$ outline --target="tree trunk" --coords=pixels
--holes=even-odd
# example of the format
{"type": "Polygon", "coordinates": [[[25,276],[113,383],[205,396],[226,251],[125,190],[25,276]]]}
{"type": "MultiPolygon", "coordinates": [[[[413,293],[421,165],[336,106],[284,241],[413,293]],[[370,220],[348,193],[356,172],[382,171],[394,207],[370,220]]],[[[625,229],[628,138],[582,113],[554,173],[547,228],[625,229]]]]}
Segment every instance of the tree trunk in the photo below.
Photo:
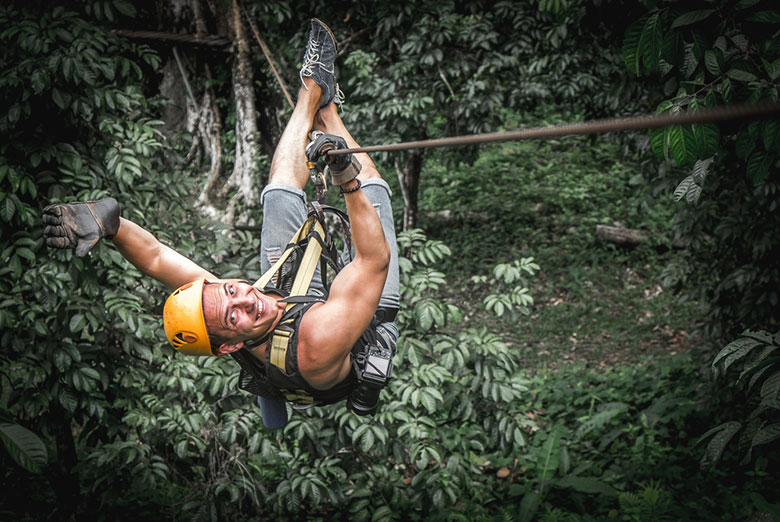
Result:
{"type": "Polygon", "coordinates": [[[237,0],[232,0],[230,17],[236,50],[233,71],[233,86],[236,114],[236,124],[235,128],[236,140],[235,159],[233,171],[220,192],[220,196],[226,196],[232,187],[238,190],[230,199],[222,221],[233,224],[246,224],[253,221],[248,214],[236,217],[239,201],[243,200],[245,208],[259,207],[259,178],[257,174],[257,159],[259,155],[259,149],[256,138],[257,130],[253,76],[248,43],[237,0]]]}
{"type": "MultiPolygon", "coordinates": [[[[196,129],[190,129],[190,132],[196,135],[203,148],[209,152],[210,166],[206,182],[197,200],[198,205],[210,218],[217,219],[220,213],[215,206],[212,196],[215,195],[217,185],[223,175],[221,137],[222,125],[221,118],[212,89],[208,88],[204,92],[197,116],[196,129]]],[[[211,79],[210,70],[206,64],[205,69],[207,78],[211,79]]]]}
{"type": "Polygon", "coordinates": [[[52,406],[53,412],[49,426],[54,436],[57,450],[57,461],[48,471],[47,475],[57,499],[57,511],[56,520],[71,522],[77,520],[77,511],[81,501],[80,485],[78,475],[75,471],[78,460],[73,437],[70,417],[56,401],[52,406]]]}
{"type": "Polygon", "coordinates": [[[402,228],[405,231],[415,228],[417,224],[418,213],[419,181],[422,168],[424,164],[424,150],[413,150],[409,155],[404,163],[400,156],[396,158],[395,165],[404,202],[404,210],[402,228]]]}

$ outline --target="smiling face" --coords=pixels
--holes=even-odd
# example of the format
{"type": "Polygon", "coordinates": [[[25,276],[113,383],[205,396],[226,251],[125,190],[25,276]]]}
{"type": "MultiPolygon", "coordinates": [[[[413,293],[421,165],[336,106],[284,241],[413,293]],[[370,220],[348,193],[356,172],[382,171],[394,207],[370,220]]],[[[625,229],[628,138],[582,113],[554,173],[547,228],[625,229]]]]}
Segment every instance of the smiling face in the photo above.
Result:
{"type": "Polygon", "coordinates": [[[262,336],[269,331],[281,316],[285,306],[278,303],[277,298],[264,294],[245,281],[236,279],[227,279],[208,283],[203,289],[203,310],[207,329],[211,338],[223,340],[219,349],[219,353],[229,353],[242,347],[244,341],[262,336]]]}

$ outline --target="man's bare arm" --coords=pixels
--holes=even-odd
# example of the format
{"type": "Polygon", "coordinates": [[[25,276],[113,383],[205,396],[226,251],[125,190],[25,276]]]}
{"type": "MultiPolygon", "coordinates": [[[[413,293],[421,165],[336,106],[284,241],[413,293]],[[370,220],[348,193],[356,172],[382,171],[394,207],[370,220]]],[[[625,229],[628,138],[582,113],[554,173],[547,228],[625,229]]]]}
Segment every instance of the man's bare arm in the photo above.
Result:
{"type": "MultiPolygon", "coordinates": [[[[344,378],[349,370],[349,353],[351,348],[369,324],[377,308],[388,270],[390,258],[390,251],[377,213],[370,201],[361,190],[345,195],[352,231],[352,238],[355,246],[356,256],[334,279],[326,303],[313,308],[304,317],[299,334],[299,369],[306,380],[314,387],[326,389],[344,378]]],[[[351,181],[342,188],[347,190],[357,185],[357,181],[351,181]]]]}
{"type": "Polygon", "coordinates": [[[189,259],[163,244],[151,233],[135,223],[125,218],[120,218],[120,226],[112,240],[120,253],[143,273],[161,282],[173,290],[186,283],[201,278],[216,280],[215,276],[189,259]]]}

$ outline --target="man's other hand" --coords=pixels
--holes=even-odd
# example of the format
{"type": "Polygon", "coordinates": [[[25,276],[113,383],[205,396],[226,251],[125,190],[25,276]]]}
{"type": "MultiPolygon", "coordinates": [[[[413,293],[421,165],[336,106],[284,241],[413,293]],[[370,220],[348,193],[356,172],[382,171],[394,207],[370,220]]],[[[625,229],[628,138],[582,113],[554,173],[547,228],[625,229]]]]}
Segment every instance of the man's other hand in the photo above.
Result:
{"type": "Polygon", "coordinates": [[[57,248],[75,248],[75,256],[84,257],[95,245],[102,238],[112,238],[117,232],[119,228],[119,218],[120,208],[118,202],[113,198],[105,198],[95,202],[85,202],[49,205],[43,211],[42,221],[46,226],[43,231],[47,246],[57,248]]]}
{"type": "Polygon", "coordinates": [[[327,151],[334,150],[346,149],[349,147],[343,137],[314,131],[311,136],[312,140],[306,148],[307,159],[312,162],[316,162],[318,158],[324,157],[333,185],[344,185],[356,177],[361,169],[361,165],[352,154],[327,155],[327,151]]]}

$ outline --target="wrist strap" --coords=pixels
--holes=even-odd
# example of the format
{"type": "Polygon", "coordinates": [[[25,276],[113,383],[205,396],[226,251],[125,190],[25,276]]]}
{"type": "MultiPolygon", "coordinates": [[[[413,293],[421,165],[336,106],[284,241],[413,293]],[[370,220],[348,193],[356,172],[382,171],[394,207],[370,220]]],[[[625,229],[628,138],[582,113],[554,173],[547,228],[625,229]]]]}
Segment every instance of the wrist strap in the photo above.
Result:
{"type": "Polygon", "coordinates": [[[339,191],[339,196],[343,196],[345,194],[349,194],[355,192],[361,188],[361,184],[360,179],[356,178],[355,177],[355,182],[356,180],[357,184],[356,186],[350,189],[345,190],[341,187],[339,191]]]}

